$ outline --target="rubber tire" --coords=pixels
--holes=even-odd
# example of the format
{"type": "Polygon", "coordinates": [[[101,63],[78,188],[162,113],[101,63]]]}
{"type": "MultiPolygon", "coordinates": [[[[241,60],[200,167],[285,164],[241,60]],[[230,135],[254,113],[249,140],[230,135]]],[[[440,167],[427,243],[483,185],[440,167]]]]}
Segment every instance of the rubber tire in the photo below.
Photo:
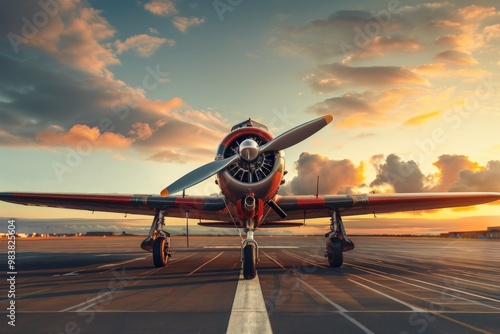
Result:
{"type": "Polygon", "coordinates": [[[333,239],[329,241],[333,244],[333,252],[328,254],[328,262],[331,267],[338,268],[342,266],[343,264],[343,256],[344,254],[343,249],[343,245],[342,241],[338,238],[333,238],[333,239]]]}
{"type": "Polygon", "coordinates": [[[244,247],[243,252],[243,275],[245,279],[251,279],[255,278],[256,275],[257,253],[255,245],[251,244],[249,244],[244,247]]]}
{"type": "Polygon", "coordinates": [[[169,257],[166,250],[166,241],[165,237],[160,236],[155,239],[153,246],[153,260],[154,266],[158,268],[163,267],[165,267],[168,262],[169,257]]]}

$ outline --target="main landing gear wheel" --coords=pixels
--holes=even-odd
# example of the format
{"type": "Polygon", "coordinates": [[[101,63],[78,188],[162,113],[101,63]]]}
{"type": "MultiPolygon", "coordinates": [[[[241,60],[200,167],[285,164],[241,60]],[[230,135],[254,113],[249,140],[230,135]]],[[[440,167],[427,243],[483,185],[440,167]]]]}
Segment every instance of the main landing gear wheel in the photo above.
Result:
{"type": "Polygon", "coordinates": [[[243,249],[243,275],[245,279],[251,279],[255,278],[256,274],[257,254],[256,246],[254,244],[248,243],[243,249]]]}
{"type": "Polygon", "coordinates": [[[331,267],[337,268],[342,266],[343,262],[343,254],[344,256],[343,248],[343,244],[341,240],[337,237],[333,237],[335,238],[331,238],[328,247],[329,247],[327,256],[328,262],[331,267]]]}
{"type": "Polygon", "coordinates": [[[153,258],[154,266],[158,268],[161,267],[165,267],[168,262],[169,256],[170,256],[169,251],[169,246],[168,242],[165,237],[161,236],[160,236],[155,239],[153,246],[153,258]]]}

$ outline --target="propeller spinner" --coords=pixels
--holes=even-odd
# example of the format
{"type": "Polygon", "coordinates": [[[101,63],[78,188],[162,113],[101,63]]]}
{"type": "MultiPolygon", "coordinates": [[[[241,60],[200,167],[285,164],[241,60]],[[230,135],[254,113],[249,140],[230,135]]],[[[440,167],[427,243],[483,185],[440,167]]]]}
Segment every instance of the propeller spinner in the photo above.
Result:
{"type": "Polygon", "coordinates": [[[280,135],[259,147],[259,145],[252,139],[246,139],[240,144],[238,153],[228,158],[215,160],[196,169],[185,175],[161,191],[161,196],[166,196],[180,191],[201,182],[239,160],[249,162],[253,162],[258,158],[260,154],[270,151],[280,151],[292,146],[306,139],[321,129],[332,121],[333,118],[330,114],[325,116],[318,118],[300,125],[280,135]]]}
{"type": "Polygon", "coordinates": [[[252,162],[256,160],[259,156],[260,151],[259,146],[255,140],[249,138],[249,139],[244,140],[239,146],[239,158],[247,162],[252,162]]]}

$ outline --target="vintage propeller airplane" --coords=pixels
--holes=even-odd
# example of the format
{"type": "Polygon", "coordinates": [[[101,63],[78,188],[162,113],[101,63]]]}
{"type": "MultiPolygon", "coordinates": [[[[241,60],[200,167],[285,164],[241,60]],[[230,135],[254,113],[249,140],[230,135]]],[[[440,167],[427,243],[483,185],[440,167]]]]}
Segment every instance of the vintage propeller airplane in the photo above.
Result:
{"type": "Polygon", "coordinates": [[[222,141],[217,150],[215,160],[185,175],[161,191],[161,195],[68,194],[5,192],[0,194],[0,200],[18,204],[98,211],[154,215],[149,234],[141,245],[143,249],[152,253],[155,267],[162,267],[166,265],[170,256],[170,234],[164,230],[166,217],[189,217],[201,220],[199,225],[217,227],[232,227],[236,225],[244,229],[246,236],[241,245],[241,258],[244,278],[255,278],[258,259],[258,245],[254,238],[254,233],[258,228],[300,226],[306,219],[328,217],[331,221],[330,230],[326,235],[326,256],[331,267],[340,267],[343,263],[343,253],[353,249],[354,245],[346,234],[341,216],[435,209],[480,204],[500,200],[500,193],[417,193],[395,194],[321,195],[309,196],[279,196],[278,190],[286,173],[283,150],[300,142],[314,134],[332,121],[332,116],[328,115],[302,124],[274,138],[265,126],[250,119],[234,126],[231,131],[222,141]],[[174,195],[214,175],[221,190],[220,196],[196,196],[174,195]]]}

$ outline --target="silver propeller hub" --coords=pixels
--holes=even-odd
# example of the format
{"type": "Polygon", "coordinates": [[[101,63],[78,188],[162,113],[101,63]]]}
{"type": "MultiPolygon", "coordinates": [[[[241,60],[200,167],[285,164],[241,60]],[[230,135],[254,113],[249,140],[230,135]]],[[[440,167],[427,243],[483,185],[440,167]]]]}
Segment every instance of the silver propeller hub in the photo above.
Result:
{"type": "Polygon", "coordinates": [[[239,152],[240,158],[247,162],[252,162],[256,160],[258,158],[260,151],[258,143],[255,140],[251,139],[245,139],[239,146],[239,152]]]}

